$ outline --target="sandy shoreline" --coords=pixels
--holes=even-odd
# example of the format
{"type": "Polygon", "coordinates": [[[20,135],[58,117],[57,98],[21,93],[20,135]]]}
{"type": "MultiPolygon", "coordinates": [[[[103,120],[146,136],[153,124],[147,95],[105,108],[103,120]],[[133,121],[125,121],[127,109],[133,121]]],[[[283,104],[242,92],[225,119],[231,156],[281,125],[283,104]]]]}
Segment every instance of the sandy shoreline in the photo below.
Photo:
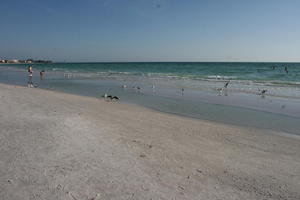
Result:
{"type": "Polygon", "coordinates": [[[298,136],[289,137],[278,133],[266,133],[266,130],[252,129],[216,123],[161,113],[135,106],[50,91],[0,84],[0,199],[97,199],[286,199],[300,199],[300,140],[298,136]]]}

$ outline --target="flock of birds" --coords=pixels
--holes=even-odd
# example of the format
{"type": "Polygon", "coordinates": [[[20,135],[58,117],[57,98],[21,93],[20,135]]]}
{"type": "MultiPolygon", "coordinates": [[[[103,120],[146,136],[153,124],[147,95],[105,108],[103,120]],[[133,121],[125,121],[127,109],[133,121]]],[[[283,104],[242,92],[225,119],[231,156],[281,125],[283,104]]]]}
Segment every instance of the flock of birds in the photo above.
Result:
{"type": "MultiPolygon", "coordinates": [[[[219,91],[219,95],[220,97],[223,93],[223,91],[227,89],[230,82],[231,81],[227,81],[222,88],[217,88],[217,90],[219,91]]],[[[267,92],[269,90],[265,89],[260,89],[258,88],[259,93],[257,94],[260,95],[264,96],[267,92]]],[[[227,96],[227,93],[224,95],[227,96]]]]}
{"type": "MultiPolygon", "coordinates": [[[[226,96],[227,96],[227,92],[226,90],[228,87],[230,83],[230,79],[229,81],[225,82],[224,86],[220,88],[217,88],[217,91],[219,91],[219,95],[220,97],[223,93],[224,90],[226,92],[225,95],[226,96]]],[[[117,96],[109,95],[106,93],[105,94],[101,96],[106,100],[110,100],[111,101],[115,100],[119,100],[121,99],[117,96]]],[[[265,94],[266,94],[268,90],[266,89],[260,89],[258,88],[259,93],[258,94],[259,96],[260,94],[263,98],[265,94]]],[[[133,86],[132,89],[136,90],[139,93],[141,93],[141,87],[137,86],[133,86]]],[[[181,88],[181,93],[183,97],[185,89],[183,88],[181,88]]],[[[127,88],[127,85],[122,85],[122,88],[125,89],[127,88]]],[[[154,92],[155,90],[155,86],[153,83],[152,88],[154,92]]]]}
{"type": "MultiPolygon", "coordinates": [[[[225,82],[224,86],[220,88],[217,88],[217,91],[219,91],[219,95],[220,97],[223,93],[224,90],[225,92],[225,96],[227,96],[227,89],[230,83],[230,79],[229,81],[225,82]]],[[[120,100],[120,98],[116,96],[104,94],[102,97],[105,99],[110,100],[120,100]]],[[[258,87],[258,95],[261,95],[263,97],[269,91],[266,89],[259,89],[258,87]]],[[[141,91],[141,87],[137,86],[133,86],[132,89],[136,90],[139,94],[141,91]]],[[[287,73],[289,73],[287,66],[284,66],[284,71],[287,73]]],[[[181,88],[181,93],[183,97],[184,95],[184,88],[181,88]]],[[[153,93],[155,90],[155,86],[156,85],[152,84],[153,93]]],[[[276,66],[272,66],[272,69],[274,70],[278,67],[276,66]]],[[[125,89],[127,88],[127,85],[123,85],[122,88],[125,89]]]]}
{"type": "MultiPolygon", "coordinates": [[[[217,88],[217,89],[219,92],[220,97],[222,95],[224,90],[227,89],[228,86],[230,82],[230,80],[226,82],[222,88],[217,88]]],[[[268,91],[267,89],[259,89],[258,87],[258,93],[259,91],[258,95],[261,95],[263,98],[264,96],[268,91]]],[[[284,67],[285,74],[286,72],[288,75],[289,71],[288,68],[289,67],[285,66],[284,67]]],[[[274,71],[277,67],[278,66],[272,66],[272,68],[274,71]]],[[[257,71],[260,72],[259,68],[257,71]]]]}
{"type": "MultiPolygon", "coordinates": [[[[106,93],[103,95],[102,96],[105,100],[109,100],[111,101],[115,100],[119,100],[121,99],[117,96],[109,95],[106,93]]],[[[139,93],[141,93],[141,87],[137,86],[134,86],[131,88],[135,90],[139,93]]],[[[127,85],[122,85],[122,88],[125,89],[127,88],[127,85]]],[[[152,86],[153,91],[155,88],[154,83],[152,86]]]]}

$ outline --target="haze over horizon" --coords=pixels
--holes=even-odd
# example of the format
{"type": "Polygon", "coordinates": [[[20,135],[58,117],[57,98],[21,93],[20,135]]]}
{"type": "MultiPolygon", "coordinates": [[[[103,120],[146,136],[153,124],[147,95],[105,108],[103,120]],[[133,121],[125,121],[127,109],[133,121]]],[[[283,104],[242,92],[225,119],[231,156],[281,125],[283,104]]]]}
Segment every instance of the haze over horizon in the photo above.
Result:
{"type": "Polygon", "coordinates": [[[208,62],[300,62],[300,56],[300,0],[254,0],[250,1],[238,0],[215,0],[211,1],[197,0],[180,1],[176,0],[126,0],[122,1],[110,0],[72,0],[61,1],[57,0],[47,1],[29,0],[25,1],[17,0],[5,0],[1,2],[0,22],[2,27],[1,32],[0,59],[24,59],[28,58],[72,62],[139,62],[154,61],[208,62]]]}

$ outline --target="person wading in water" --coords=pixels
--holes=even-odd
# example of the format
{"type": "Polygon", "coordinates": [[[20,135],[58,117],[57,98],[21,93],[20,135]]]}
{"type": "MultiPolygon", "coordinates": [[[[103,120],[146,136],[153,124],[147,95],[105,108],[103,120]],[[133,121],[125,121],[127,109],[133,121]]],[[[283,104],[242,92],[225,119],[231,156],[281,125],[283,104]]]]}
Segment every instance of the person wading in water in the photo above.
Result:
{"type": "Polygon", "coordinates": [[[40,80],[43,80],[45,72],[45,70],[41,70],[43,71],[40,71],[40,80]]]}

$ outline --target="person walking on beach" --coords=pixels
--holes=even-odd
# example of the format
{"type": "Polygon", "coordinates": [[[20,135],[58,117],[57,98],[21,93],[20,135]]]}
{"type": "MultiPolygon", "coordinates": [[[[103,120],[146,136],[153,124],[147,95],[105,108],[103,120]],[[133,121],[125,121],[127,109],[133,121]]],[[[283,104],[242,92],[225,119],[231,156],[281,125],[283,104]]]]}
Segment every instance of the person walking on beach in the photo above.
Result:
{"type": "Polygon", "coordinates": [[[33,71],[31,66],[29,66],[28,69],[28,87],[33,87],[32,76],[33,78],[33,71]]]}
{"type": "Polygon", "coordinates": [[[40,70],[40,80],[43,80],[44,75],[45,71],[46,70],[42,70],[41,72],[40,70]]]}

